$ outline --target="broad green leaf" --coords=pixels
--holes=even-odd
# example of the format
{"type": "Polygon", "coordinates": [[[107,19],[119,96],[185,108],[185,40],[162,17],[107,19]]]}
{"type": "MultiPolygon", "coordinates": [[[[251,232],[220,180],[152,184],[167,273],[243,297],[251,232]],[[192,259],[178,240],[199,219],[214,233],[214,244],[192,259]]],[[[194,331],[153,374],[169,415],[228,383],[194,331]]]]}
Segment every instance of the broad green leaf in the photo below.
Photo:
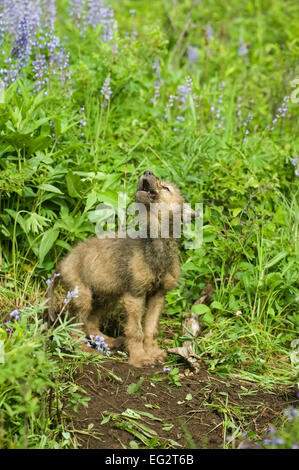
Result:
{"type": "Polygon", "coordinates": [[[242,208],[238,207],[239,208],[234,208],[232,211],[232,213],[233,217],[237,217],[237,216],[242,210],[242,208]]]}
{"type": "Polygon", "coordinates": [[[143,381],[144,380],[142,376],[137,383],[132,383],[128,385],[127,390],[126,389],[127,394],[131,394],[138,393],[141,389],[143,381]]]}
{"type": "Polygon", "coordinates": [[[45,257],[50,250],[54,244],[59,234],[59,231],[52,228],[47,231],[44,234],[41,241],[39,251],[39,260],[40,264],[42,264],[45,257]]]}
{"type": "Polygon", "coordinates": [[[207,305],[203,304],[197,304],[192,306],[191,311],[196,314],[201,315],[206,313],[210,313],[211,311],[209,307],[207,305]]]}
{"type": "Polygon", "coordinates": [[[86,212],[94,206],[98,200],[98,193],[96,191],[92,191],[88,194],[85,207],[85,212],[86,212]]]}
{"type": "Polygon", "coordinates": [[[214,317],[212,313],[210,312],[208,312],[204,314],[201,318],[202,322],[208,326],[211,326],[214,322],[214,317]]]}
{"type": "Polygon", "coordinates": [[[41,135],[41,136],[34,138],[31,142],[29,146],[29,151],[31,154],[36,152],[38,150],[43,150],[47,148],[51,144],[52,140],[53,139],[49,136],[47,136],[41,135]]]}
{"type": "Polygon", "coordinates": [[[215,309],[217,309],[222,310],[223,308],[222,304],[221,303],[217,301],[213,301],[210,306],[210,308],[215,309]]]}
{"type": "Polygon", "coordinates": [[[72,197],[80,198],[80,192],[79,192],[82,187],[82,185],[81,178],[77,175],[71,172],[69,172],[66,176],[66,182],[68,194],[72,197]]]}
{"type": "Polygon", "coordinates": [[[43,183],[39,185],[38,188],[42,190],[58,194],[63,194],[63,192],[59,189],[53,185],[51,185],[53,184],[43,183]]]}

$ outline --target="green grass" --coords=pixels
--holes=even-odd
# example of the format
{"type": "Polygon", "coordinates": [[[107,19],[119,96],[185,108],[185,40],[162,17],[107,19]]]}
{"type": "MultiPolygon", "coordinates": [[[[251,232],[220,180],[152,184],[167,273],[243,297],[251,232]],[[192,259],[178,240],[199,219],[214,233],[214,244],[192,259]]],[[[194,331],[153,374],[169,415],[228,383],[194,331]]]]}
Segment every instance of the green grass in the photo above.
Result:
{"type": "MultiPolygon", "coordinates": [[[[12,309],[21,309],[21,320],[10,337],[1,325],[1,336],[8,358],[13,357],[14,375],[8,361],[0,370],[0,447],[51,447],[59,434],[61,447],[75,446],[74,440],[62,436],[63,423],[51,422],[46,406],[45,389],[62,398],[64,369],[72,370],[72,360],[65,365],[63,357],[53,357],[40,306],[45,292],[45,283],[56,263],[77,242],[95,233],[94,211],[98,203],[108,202],[116,206],[119,193],[125,189],[132,199],[138,175],[148,168],[159,176],[177,182],[190,204],[203,203],[204,224],[202,248],[181,251],[182,276],[178,288],[168,294],[162,324],[173,336],[172,346],[181,344],[180,330],[183,311],[189,311],[207,283],[214,286],[213,305],[200,316],[203,333],[197,345],[197,352],[213,372],[220,374],[235,374],[273,388],[276,383],[289,385],[298,382],[298,364],[291,361],[291,342],[298,338],[298,184],[290,158],[298,158],[297,119],[299,104],[289,100],[287,114],[279,119],[272,131],[268,129],[284,99],[294,91],[290,83],[298,77],[299,45],[297,35],[298,5],[294,1],[250,0],[238,2],[154,0],[150,2],[111,1],[119,25],[114,40],[119,52],[100,41],[100,29],[89,28],[84,39],[66,13],[66,1],[59,2],[56,29],[70,55],[71,78],[63,88],[54,78],[47,86],[47,96],[35,93],[30,66],[21,79],[0,93],[0,310],[4,322],[12,309]],[[184,85],[188,76],[193,79],[193,89],[183,110],[178,100],[169,108],[169,95],[181,96],[178,87],[184,85]],[[102,85],[110,73],[112,93],[108,106],[103,106],[102,85]],[[154,101],[154,65],[158,61],[161,75],[160,96],[154,101]],[[188,60],[188,46],[198,46],[198,59],[195,63],[188,60]],[[241,38],[247,44],[248,54],[238,55],[241,38]],[[208,27],[213,27],[213,38],[207,39],[208,27]],[[129,12],[131,8],[137,11],[133,19],[129,12]],[[131,39],[135,27],[138,39],[131,39]],[[33,378],[31,370],[41,371],[33,378]],[[23,388],[23,377],[30,377],[23,388]]],[[[86,359],[79,352],[74,362],[86,359]]],[[[2,47],[8,52],[12,45],[8,42],[2,47]]],[[[59,339],[54,349],[58,355],[59,339]]]]}

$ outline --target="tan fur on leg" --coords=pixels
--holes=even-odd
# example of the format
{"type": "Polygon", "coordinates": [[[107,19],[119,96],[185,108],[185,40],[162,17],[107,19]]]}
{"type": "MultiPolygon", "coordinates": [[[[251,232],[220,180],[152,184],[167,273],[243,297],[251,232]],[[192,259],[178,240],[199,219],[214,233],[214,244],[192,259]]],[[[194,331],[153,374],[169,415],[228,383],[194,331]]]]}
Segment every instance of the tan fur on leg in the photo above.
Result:
{"type": "Polygon", "coordinates": [[[148,365],[152,362],[150,357],[145,353],[143,346],[143,339],[144,337],[142,329],[142,316],[144,311],[145,297],[134,297],[130,294],[124,294],[122,301],[127,313],[127,322],[125,327],[126,343],[130,356],[130,364],[136,367],[140,367],[148,365]]]}
{"type": "Polygon", "coordinates": [[[159,318],[163,308],[164,304],[164,300],[165,296],[163,291],[159,291],[159,292],[152,296],[148,300],[146,314],[145,318],[144,333],[144,349],[147,354],[154,360],[159,360],[163,361],[166,357],[166,353],[158,347],[157,339],[158,333],[158,326],[159,318]]]}

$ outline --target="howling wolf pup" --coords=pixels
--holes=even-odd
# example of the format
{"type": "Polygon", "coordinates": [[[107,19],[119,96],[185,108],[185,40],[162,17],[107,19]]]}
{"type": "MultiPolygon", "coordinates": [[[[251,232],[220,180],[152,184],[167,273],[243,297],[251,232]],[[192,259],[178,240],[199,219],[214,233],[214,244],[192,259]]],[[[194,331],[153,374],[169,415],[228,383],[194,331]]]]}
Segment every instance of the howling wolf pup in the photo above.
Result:
{"type": "Polygon", "coordinates": [[[187,217],[195,217],[195,212],[184,200],[178,188],[172,183],[160,180],[150,171],[145,171],[139,180],[135,199],[143,208],[143,237],[133,238],[128,235],[124,238],[94,237],[78,244],[58,265],[47,292],[49,298],[48,309],[49,318],[53,322],[57,313],[54,290],[57,282],[61,282],[64,288],[77,293],[69,302],[69,310],[78,322],[83,323],[84,332],[89,339],[93,335],[102,336],[110,347],[119,347],[121,338],[110,338],[99,331],[99,319],[112,314],[113,310],[120,301],[126,311],[125,343],[130,355],[129,363],[137,368],[165,360],[167,354],[158,347],[157,339],[159,318],[163,308],[166,292],[174,288],[178,282],[180,270],[177,242],[173,235],[173,231],[176,220],[180,224],[187,210],[187,217]],[[167,226],[167,236],[163,231],[163,224],[167,226]]]}

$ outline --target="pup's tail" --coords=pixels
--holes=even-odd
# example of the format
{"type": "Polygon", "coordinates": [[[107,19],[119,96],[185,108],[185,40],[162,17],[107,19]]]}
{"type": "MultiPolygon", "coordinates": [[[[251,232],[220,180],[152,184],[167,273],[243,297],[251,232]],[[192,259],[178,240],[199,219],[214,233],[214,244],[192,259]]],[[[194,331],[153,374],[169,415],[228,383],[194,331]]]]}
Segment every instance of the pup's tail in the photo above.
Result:
{"type": "Polygon", "coordinates": [[[54,323],[56,319],[56,315],[55,296],[55,289],[60,279],[60,274],[58,273],[54,273],[52,277],[47,281],[48,287],[46,292],[46,296],[48,300],[47,308],[48,318],[48,324],[50,325],[54,323]]]}

